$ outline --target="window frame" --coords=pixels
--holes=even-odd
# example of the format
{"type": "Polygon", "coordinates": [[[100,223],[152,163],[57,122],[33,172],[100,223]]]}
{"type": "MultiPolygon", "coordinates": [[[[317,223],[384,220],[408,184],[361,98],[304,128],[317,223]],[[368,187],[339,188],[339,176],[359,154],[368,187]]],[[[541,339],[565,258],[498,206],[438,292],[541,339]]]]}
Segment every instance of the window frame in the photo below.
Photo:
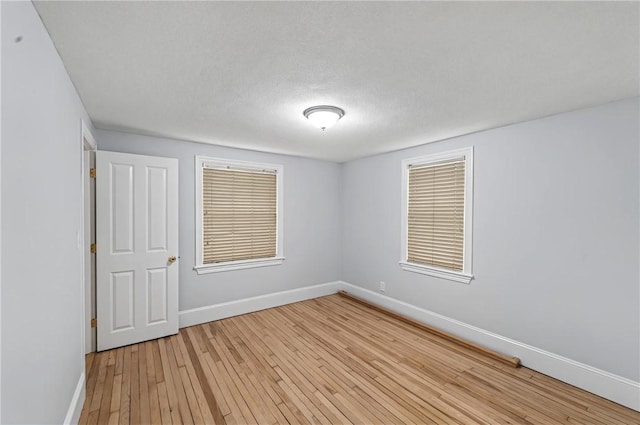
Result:
{"type": "Polygon", "coordinates": [[[473,279],[472,268],[472,233],[473,211],[473,146],[421,156],[402,160],[402,202],[401,223],[402,227],[401,246],[401,259],[399,263],[403,270],[432,276],[467,284],[473,279]],[[440,267],[415,263],[408,261],[408,210],[409,166],[426,165],[460,158],[464,156],[465,166],[464,209],[463,262],[463,268],[462,272],[440,267]]]}
{"type": "Polygon", "coordinates": [[[284,260],[284,244],[283,225],[284,221],[283,206],[283,166],[278,164],[262,163],[249,161],[231,160],[196,155],[195,160],[195,238],[196,249],[195,264],[194,269],[198,275],[219,272],[278,265],[282,264],[284,260]],[[230,261],[208,264],[203,263],[203,218],[202,214],[203,206],[203,169],[206,166],[225,168],[229,167],[244,170],[273,170],[276,174],[276,256],[266,258],[230,261]]]}

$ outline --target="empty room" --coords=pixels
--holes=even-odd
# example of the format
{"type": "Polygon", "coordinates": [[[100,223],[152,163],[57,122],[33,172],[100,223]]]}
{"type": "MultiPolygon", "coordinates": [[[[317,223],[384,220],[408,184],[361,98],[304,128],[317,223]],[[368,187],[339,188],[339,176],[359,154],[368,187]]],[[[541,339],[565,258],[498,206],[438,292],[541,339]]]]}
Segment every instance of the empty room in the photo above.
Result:
{"type": "Polygon", "coordinates": [[[1,1],[0,254],[0,424],[640,424],[640,2],[88,1],[1,1]]]}

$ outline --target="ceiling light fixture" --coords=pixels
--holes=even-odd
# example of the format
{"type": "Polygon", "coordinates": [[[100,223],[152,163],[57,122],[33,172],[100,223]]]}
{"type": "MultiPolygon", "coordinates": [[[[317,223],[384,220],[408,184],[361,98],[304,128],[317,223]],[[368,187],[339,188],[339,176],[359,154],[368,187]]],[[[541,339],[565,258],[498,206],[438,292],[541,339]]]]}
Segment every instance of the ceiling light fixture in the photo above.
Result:
{"type": "Polygon", "coordinates": [[[335,106],[321,105],[308,108],[302,114],[315,126],[323,130],[323,131],[327,128],[334,126],[345,114],[344,110],[335,106]]]}

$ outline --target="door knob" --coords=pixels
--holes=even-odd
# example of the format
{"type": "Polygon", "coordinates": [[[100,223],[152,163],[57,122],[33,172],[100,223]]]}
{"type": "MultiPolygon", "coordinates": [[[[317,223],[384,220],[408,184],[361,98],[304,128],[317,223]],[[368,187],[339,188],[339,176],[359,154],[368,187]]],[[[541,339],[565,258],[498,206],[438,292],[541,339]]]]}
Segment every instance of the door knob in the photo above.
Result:
{"type": "Polygon", "coordinates": [[[173,263],[176,261],[176,256],[170,256],[168,259],[168,263],[172,264],[173,263]]]}

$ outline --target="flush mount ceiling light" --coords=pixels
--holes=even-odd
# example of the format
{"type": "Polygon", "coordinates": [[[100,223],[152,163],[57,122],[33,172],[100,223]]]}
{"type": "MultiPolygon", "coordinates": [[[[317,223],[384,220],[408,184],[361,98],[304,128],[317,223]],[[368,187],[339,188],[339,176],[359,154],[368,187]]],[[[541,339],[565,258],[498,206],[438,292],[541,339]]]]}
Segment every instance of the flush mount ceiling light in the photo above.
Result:
{"type": "Polygon", "coordinates": [[[333,126],[337,123],[339,119],[343,117],[345,113],[343,109],[333,106],[321,105],[308,108],[302,114],[315,126],[323,130],[324,130],[333,126]]]}

